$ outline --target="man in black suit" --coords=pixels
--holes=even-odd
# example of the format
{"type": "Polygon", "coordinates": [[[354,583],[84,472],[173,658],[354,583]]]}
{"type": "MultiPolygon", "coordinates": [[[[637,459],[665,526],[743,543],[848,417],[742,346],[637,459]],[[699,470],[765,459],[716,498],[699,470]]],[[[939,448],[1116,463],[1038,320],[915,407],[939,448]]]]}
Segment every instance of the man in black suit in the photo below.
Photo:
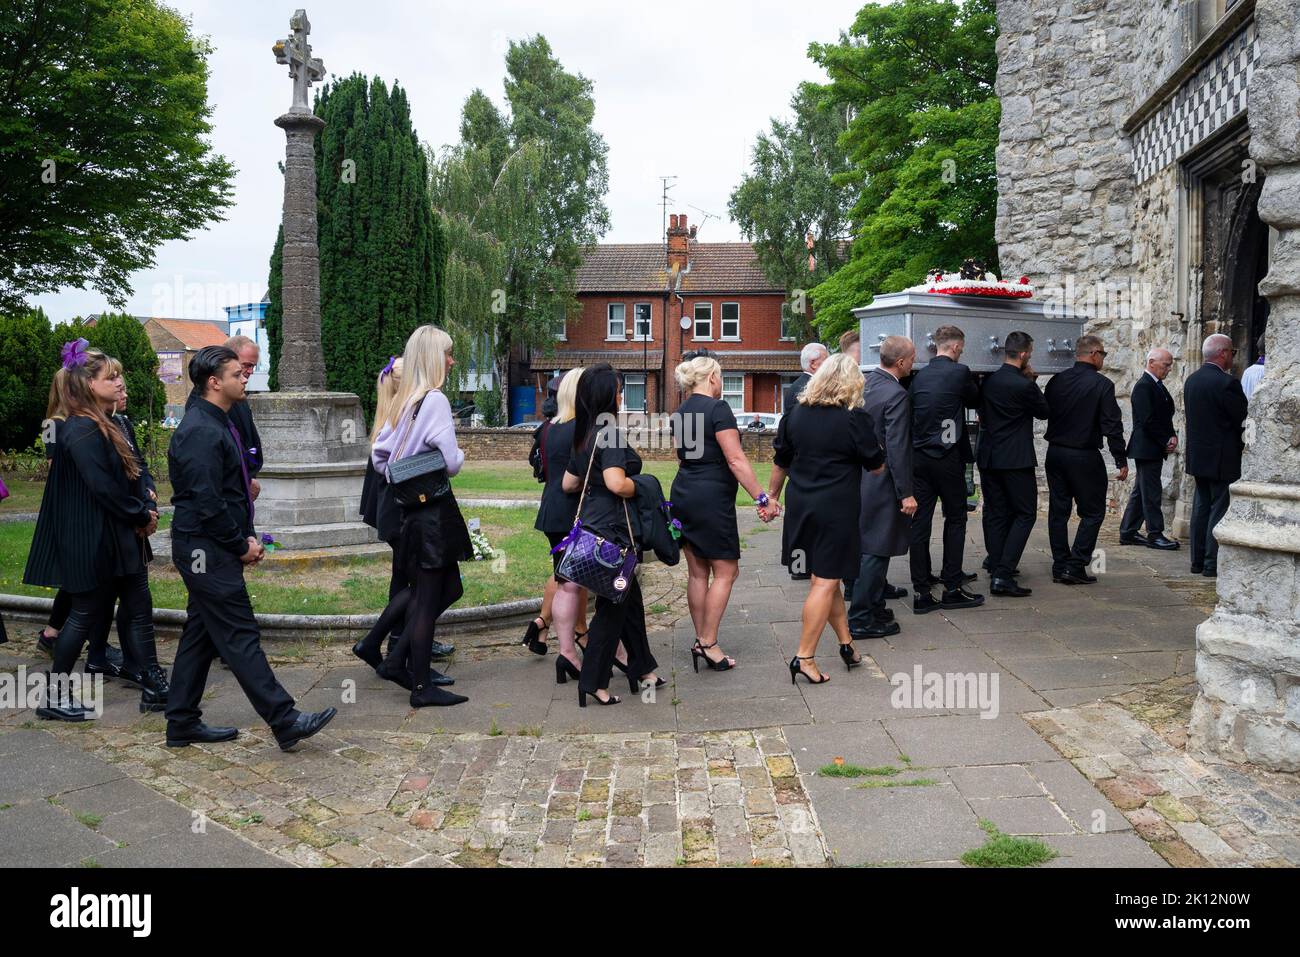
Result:
{"type": "Polygon", "coordinates": [[[1053,582],[1070,585],[1095,583],[1097,579],[1088,572],[1105,512],[1107,472],[1099,449],[1105,436],[1118,471],[1117,478],[1123,482],[1128,474],[1122,416],[1115,396],[1114,383],[1100,372],[1107,354],[1099,337],[1084,334],[1076,342],[1075,364],[1069,369],[1053,376],[1044,391],[1049,410],[1046,438],[1049,443],[1045,463],[1049,492],[1048,532],[1053,558],[1053,582]],[[1077,507],[1079,523],[1072,546],[1069,539],[1068,526],[1071,511],[1077,507]]]}
{"type": "Polygon", "coordinates": [[[952,609],[975,607],[984,603],[983,596],[966,592],[962,563],[967,522],[965,464],[974,460],[965,426],[965,409],[978,407],[979,387],[968,367],[958,362],[964,349],[964,332],[956,326],[944,325],[933,332],[937,353],[927,366],[915,374],[910,390],[913,411],[914,491],[918,510],[913,517],[910,550],[910,571],[915,592],[913,612],[918,615],[941,608],[952,609]],[[936,600],[931,592],[930,538],[936,501],[941,501],[944,521],[943,530],[942,599],[936,600]]]}
{"type": "Polygon", "coordinates": [[[1184,388],[1184,404],[1187,422],[1186,470],[1196,481],[1191,522],[1191,571],[1209,577],[1216,577],[1218,543],[1214,536],[1214,529],[1229,507],[1229,485],[1240,478],[1244,445],[1242,429],[1247,415],[1248,402],[1240,383],[1230,372],[1236,351],[1229,336],[1217,334],[1206,339],[1203,345],[1204,366],[1187,378],[1184,388]]]}
{"type": "Polygon", "coordinates": [[[169,471],[173,486],[172,558],[188,590],[187,618],[176,653],[167,716],[166,744],[175,747],[234,739],[238,729],[203,725],[201,703],[211,662],[219,653],[262,719],[268,723],[283,751],[319,731],[337,714],[333,707],[317,713],[298,712],[292,698],[276,679],[260,645],[260,633],[244,582],[243,567],[260,561],[265,553],[254,532],[252,493],[242,441],[228,414],[243,398],[246,379],[233,350],[214,346],[199,350],[188,367],[197,394],[171,440],[168,453],[169,471]]]}
{"type": "Polygon", "coordinates": [[[1132,390],[1133,429],[1126,452],[1136,465],[1136,479],[1120,526],[1120,542],[1124,545],[1144,545],[1161,550],[1173,550],[1180,547],[1179,543],[1163,535],[1165,526],[1161,506],[1161,472],[1163,460],[1177,448],[1178,441],[1173,422],[1176,404],[1163,383],[1172,368],[1173,356],[1167,349],[1155,348],[1147,354],[1146,369],[1132,390]],[[1147,529],[1146,538],[1139,533],[1144,521],[1147,529]]]}
{"type": "Polygon", "coordinates": [[[912,415],[908,393],[900,381],[910,373],[916,350],[910,339],[896,335],[881,342],[880,365],[866,374],[864,410],[871,416],[877,441],[886,454],[886,469],[878,474],[862,472],[860,526],[862,553],[859,574],[852,587],[852,598],[848,616],[850,634],[855,638],[878,638],[898,634],[901,626],[886,614],[884,590],[890,557],[907,554],[911,541],[911,518],[918,506],[913,493],[912,415]]]}
{"type": "Polygon", "coordinates": [[[1009,597],[1028,597],[1033,591],[1016,583],[1014,576],[1037,515],[1036,457],[1033,438],[1033,419],[1047,419],[1049,409],[1030,365],[1033,342],[1031,335],[1017,330],[1008,335],[1003,348],[1004,364],[986,379],[981,390],[980,407],[981,432],[977,457],[983,497],[983,529],[988,558],[991,594],[1009,597]]]}
{"type": "Polygon", "coordinates": [[[800,358],[802,374],[788,385],[783,394],[783,410],[786,414],[792,410],[799,396],[819,367],[829,356],[829,350],[821,343],[813,342],[805,345],[801,351],[800,358]]]}

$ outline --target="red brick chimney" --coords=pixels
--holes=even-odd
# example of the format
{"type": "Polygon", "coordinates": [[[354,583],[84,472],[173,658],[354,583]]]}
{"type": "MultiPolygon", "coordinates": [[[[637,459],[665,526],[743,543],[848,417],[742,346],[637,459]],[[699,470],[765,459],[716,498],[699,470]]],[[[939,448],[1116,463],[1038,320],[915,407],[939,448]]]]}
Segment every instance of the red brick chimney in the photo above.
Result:
{"type": "Polygon", "coordinates": [[[667,232],[667,268],[671,271],[675,265],[679,271],[686,270],[689,256],[689,243],[694,234],[694,229],[688,229],[687,218],[685,214],[670,214],[669,225],[667,232]]]}

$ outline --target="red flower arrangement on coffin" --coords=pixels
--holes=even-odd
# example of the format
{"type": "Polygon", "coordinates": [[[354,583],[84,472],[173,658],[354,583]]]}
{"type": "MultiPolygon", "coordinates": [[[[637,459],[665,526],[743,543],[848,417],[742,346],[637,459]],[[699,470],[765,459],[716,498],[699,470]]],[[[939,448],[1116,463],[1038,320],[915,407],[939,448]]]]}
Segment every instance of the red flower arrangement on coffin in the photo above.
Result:
{"type": "Polygon", "coordinates": [[[932,270],[925,282],[906,290],[933,294],[973,296],[1016,299],[1031,298],[1034,294],[1034,289],[1027,276],[1020,277],[1018,282],[1004,281],[991,272],[984,272],[974,261],[968,260],[959,273],[946,273],[940,270],[932,270]]]}

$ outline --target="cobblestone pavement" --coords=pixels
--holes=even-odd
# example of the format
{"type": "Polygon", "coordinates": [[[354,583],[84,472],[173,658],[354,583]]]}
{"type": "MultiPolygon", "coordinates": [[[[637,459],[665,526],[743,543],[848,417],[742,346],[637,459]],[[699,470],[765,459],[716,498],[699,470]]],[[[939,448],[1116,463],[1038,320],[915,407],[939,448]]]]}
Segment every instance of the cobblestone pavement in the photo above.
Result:
{"type": "MultiPolygon", "coordinates": [[[[1037,837],[1058,853],[1047,867],[1296,863],[1295,777],[1219,766],[1187,754],[1177,734],[1185,722],[1197,626],[1213,603],[1213,582],[1186,575],[1183,555],[1121,548],[1106,531],[1103,581],[1083,589],[1052,585],[1042,521],[1022,564],[1030,600],[991,599],[981,609],[913,616],[909,599],[893,604],[903,633],[859,646],[867,666],[846,673],[826,636],[818,657],[833,681],[816,687],[788,682],[804,589],[777,565],[780,532],[744,518],[742,572],[719,638],[741,666],[728,673],[692,672],[689,650],[694,633],[669,580],[685,570],[651,569],[657,598],[651,645],[668,685],[613,707],[577,709],[575,684],[554,684],[553,660],[487,641],[463,648],[446,668],[471,701],[453,709],[409,709],[404,693],[379,679],[340,645],[267,645],[278,675],[303,709],[338,706],[340,718],[291,754],[281,754],[227,671],[213,670],[204,706],[207,721],[241,727],[238,741],[204,748],[166,749],[161,715],[139,716],[134,692],[109,683],[102,719],[79,726],[34,721],[30,711],[0,709],[0,760],[10,796],[0,795],[0,864],[32,862],[23,817],[51,799],[71,809],[91,784],[31,770],[79,753],[97,762],[85,774],[144,788],[158,802],[143,833],[119,838],[104,862],[132,863],[135,841],[194,866],[223,862],[237,844],[278,863],[317,866],[952,865],[986,838],[981,821],[1013,834],[1037,837]],[[949,681],[946,697],[898,696],[908,677],[949,681]],[[991,700],[952,698],[966,677],[997,687],[991,700]],[[871,771],[859,781],[824,774],[839,761],[871,771]]],[[[29,632],[10,627],[12,642],[0,649],[0,671],[39,663],[29,632]]],[[[60,861],[79,861],[68,811],[50,833],[60,861]]],[[[906,583],[906,561],[895,561],[890,579],[906,583]]],[[[976,569],[983,554],[972,541],[967,566],[976,569]]]]}

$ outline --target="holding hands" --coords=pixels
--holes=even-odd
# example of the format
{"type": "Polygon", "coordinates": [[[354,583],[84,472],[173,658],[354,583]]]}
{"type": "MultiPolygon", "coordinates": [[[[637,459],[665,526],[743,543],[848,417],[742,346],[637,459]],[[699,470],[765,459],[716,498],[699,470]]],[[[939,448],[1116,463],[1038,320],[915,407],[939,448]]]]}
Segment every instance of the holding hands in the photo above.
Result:
{"type": "Polygon", "coordinates": [[[759,517],[764,523],[768,523],[780,515],[782,510],[779,502],[775,496],[770,496],[766,494],[762,494],[756,502],[756,506],[759,517]]]}

